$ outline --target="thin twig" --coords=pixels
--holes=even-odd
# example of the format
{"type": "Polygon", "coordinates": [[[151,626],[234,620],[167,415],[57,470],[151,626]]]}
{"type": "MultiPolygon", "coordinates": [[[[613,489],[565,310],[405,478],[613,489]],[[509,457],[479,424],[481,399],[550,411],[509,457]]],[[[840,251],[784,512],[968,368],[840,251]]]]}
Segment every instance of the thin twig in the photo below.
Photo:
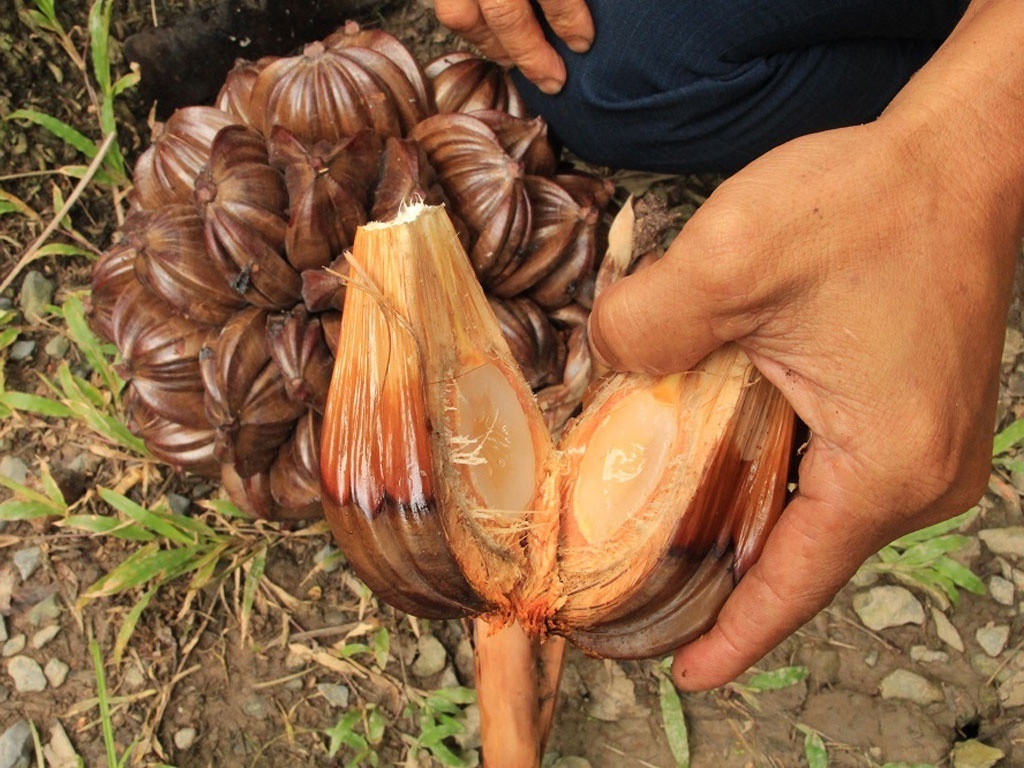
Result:
{"type": "Polygon", "coordinates": [[[39,236],[26,250],[12,269],[0,284],[0,293],[6,290],[21,271],[36,258],[37,252],[59,226],[61,221],[67,216],[70,210],[84,192],[101,166],[103,160],[114,140],[116,135],[112,131],[105,138],[83,176],[76,185],[71,194],[66,200],[61,208],[39,236]]]}

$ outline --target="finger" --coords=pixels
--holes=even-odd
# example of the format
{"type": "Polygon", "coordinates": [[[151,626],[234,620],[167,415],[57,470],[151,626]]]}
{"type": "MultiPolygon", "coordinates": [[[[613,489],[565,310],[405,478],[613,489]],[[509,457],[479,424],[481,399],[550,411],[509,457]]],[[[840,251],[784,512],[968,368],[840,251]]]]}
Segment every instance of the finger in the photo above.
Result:
{"type": "Polygon", "coordinates": [[[528,0],[480,0],[480,11],[490,30],[511,59],[525,77],[536,84],[544,93],[553,94],[562,89],[566,76],[564,62],[547,40],[528,0]]]}
{"type": "Polygon", "coordinates": [[[786,509],[772,532],[758,561],[743,578],[725,604],[715,624],[709,632],[676,652],[672,671],[676,684],[684,690],[705,690],[725,684],[737,677],[826,606],[852,576],[863,561],[885,543],[886,532],[868,523],[873,507],[858,512],[846,504],[840,505],[806,496],[797,496],[786,509]]]}
{"type": "Polygon", "coordinates": [[[588,7],[584,0],[540,0],[540,6],[553,32],[573,51],[577,53],[585,53],[591,46],[594,39],[594,24],[588,7]]]}
{"type": "Polygon", "coordinates": [[[512,60],[488,25],[476,0],[435,0],[435,13],[440,23],[477,47],[483,55],[505,66],[512,66],[512,60]]]}
{"type": "Polygon", "coordinates": [[[588,322],[588,330],[592,348],[602,362],[617,370],[631,370],[652,373],[667,373],[690,369],[709,352],[728,339],[719,338],[713,327],[704,302],[699,292],[687,288],[692,285],[687,266],[682,260],[667,255],[662,260],[609,286],[597,298],[588,322]]]}

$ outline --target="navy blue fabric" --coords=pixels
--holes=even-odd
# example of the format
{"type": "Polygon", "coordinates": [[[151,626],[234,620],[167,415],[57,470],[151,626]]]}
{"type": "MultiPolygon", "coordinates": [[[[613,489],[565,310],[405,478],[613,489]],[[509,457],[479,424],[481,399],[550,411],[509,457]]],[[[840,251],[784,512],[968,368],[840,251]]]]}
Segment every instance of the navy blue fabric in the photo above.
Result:
{"type": "Polygon", "coordinates": [[[967,4],[961,0],[658,0],[651,2],[623,0],[588,0],[597,32],[589,53],[576,55],[549,34],[566,63],[568,75],[564,90],[554,97],[543,94],[517,72],[513,74],[529,106],[548,120],[553,134],[581,158],[612,167],[668,172],[733,171],[773,147],[802,134],[873,120],[955,26],[967,4]]]}

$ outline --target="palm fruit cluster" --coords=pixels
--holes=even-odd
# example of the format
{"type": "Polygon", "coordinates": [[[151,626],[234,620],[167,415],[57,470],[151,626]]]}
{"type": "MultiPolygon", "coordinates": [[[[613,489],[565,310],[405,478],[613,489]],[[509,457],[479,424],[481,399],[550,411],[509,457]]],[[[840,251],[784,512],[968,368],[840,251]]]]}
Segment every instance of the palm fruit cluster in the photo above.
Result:
{"type": "Polygon", "coordinates": [[[394,36],[351,23],[324,40],[308,44],[300,55],[239,62],[227,78],[214,106],[183,107],[155,128],[152,144],[137,160],[129,210],[117,242],[100,258],[93,272],[90,322],[96,332],[119,348],[129,426],[159,459],[176,468],[220,479],[234,502],[247,513],[269,519],[299,519],[321,514],[318,462],[320,432],[347,285],[358,284],[344,257],[360,224],[389,220],[411,199],[445,205],[520,367],[554,423],[563,421],[578,403],[580,371],[589,369],[583,329],[593,291],[600,217],[610,198],[612,185],[591,175],[562,169],[543,120],[528,115],[512,83],[499,67],[464,51],[443,56],[422,67],[394,36]]]}

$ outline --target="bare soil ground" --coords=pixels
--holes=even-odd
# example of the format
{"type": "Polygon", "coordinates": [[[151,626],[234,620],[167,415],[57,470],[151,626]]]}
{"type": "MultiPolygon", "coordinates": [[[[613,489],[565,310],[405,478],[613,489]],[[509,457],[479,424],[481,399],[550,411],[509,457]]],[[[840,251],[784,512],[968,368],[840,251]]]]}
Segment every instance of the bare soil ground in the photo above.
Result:
{"type": "MultiPolygon", "coordinates": [[[[62,765],[53,729],[60,724],[85,766],[112,765],[103,727],[109,725],[116,753],[133,765],[218,766],[394,765],[475,764],[474,706],[464,700],[446,709],[427,697],[434,691],[472,687],[472,665],[463,623],[417,621],[379,604],[330,554],[330,537],[322,523],[285,529],[226,518],[201,506],[220,492],[208,482],[175,474],[105,444],[76,419],[46,418],[17,409],[0,425],[0,453],[5,474],[26,468],[25,484],[39,490],[46,466],[76,514],[113,515],[96,494],[97,487],[113,488],[147,506],[163,499],[209,523],[228,544],[218,567],[225,577],[193,590],[185,577],[157,590],[135,617],[144,589],[82,603],[85,590],[143,545],[107,535],[89,535],[56,516],[0,525],[0,735],[27,719],[55,765],[62,765]],[[29,659],[53,674],[39,691],[16,681],[14,659],[29,659]],[[105,671],[109,714],[101,710],[92,638],[105,671]],[[123,624],[138,623],[118,664],[114,646],[123,624]],[[458,736],[436,736],[447,717],[464,726],[458,736]],[[332,757],[332,740],[352,733],[332,757]]],[[[920,588],[911,591],[922,612],[914,622],[877,630],[867,628],[852,607],[855,600],[897,580],[866,575],[738,682],[707,694],[682,696],[692,766],[951,766],[1024,765],[1024,638],[1020,608],[1024,585],[1022,553],[994,552],[976,532],[1021,525],[1021,476],[994,468],[989,492],[965,531],[969,541],[953,555],[983,580],[985,594],[962,593],[956,605],[943,605],[920,588]],[[815,764],[807,733],[819,735],[829,756],[815,764]],[[776,689],[756,673],[791,667],[776,689]],[[969,751],[980,743],[996,749],[986,760],[969,751]]],[[[659,685],[661,660],[617,664],[570,653],[548,764],[668,768],[677,764],[666,736],[659,685]]],[[[32,0],[0,0],[0,118],[25,107],[53,115],[95,138],[97,121],[81,73],[51,36],[32,29],[20,17],[32,0]]],[[[76,180],[53,170],[84,161],[77,151],[30,121],[0,121],[0,191],[25,204],[0,209],[0,263],[5,277],[53,216],[56,192],[67,198],[76,180]]],[[[53,342],[66,332],[58,316],[46,314],[13,322],[21,348],[3,347],[3,391],[51,395],[42,378],[55,376],[64,360],[75,370],[87,371],[77,350],[53,342]]],[[[89,187],[53,240],[98,254],[116,230],[118,198],[107,189],[89,187]]],[[[37,270],[55,290],[54,305],[88,287],[90,256],[53,254],[19,271],[0,308],[19,311],[27,273],[37,270]]],[[[367,20],[399,35],[424,57],[454,44],[419,3],[397,3],[385,16],[367,20]]],[[[664,202],[677,227],[713,185],[713,179],[655,179],[620,173],[621,192],[646,190],[664,202]]],[[[999,428],[1024,415],[1024,381],[1019,368],[1024,350],[1018,301],[1009,321],[999,428]]],[[[201,3],[115,3],[112,32],[116,67],[117,40],[201,3]]],[[[120,140],[130,162],[147,144],[149,105],[131,93],[119,101],[120,140]]],[[[57,12],[82,56],[86,50],[87,0],[59,2],[57,12]]]]}

